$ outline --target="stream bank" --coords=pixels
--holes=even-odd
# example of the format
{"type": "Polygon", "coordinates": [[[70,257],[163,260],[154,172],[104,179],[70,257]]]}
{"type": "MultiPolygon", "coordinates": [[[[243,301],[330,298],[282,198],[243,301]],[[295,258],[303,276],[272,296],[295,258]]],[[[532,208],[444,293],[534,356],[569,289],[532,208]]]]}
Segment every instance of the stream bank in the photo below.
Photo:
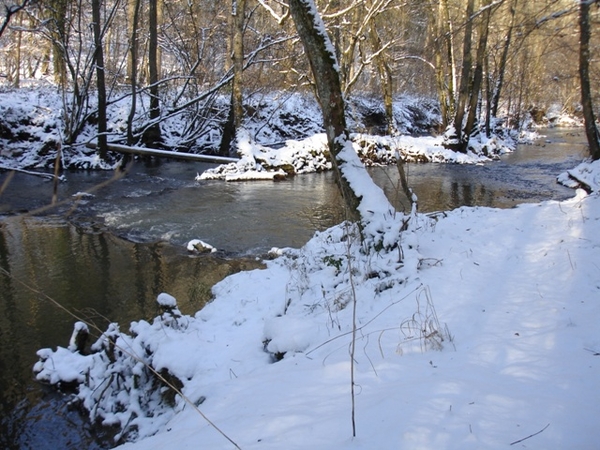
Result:
{"type": "MultiPolygon", "coordinates": [[[[86,423],[76,412],[70,410],[66,399],[34,383],[31,372],[38,348],[66,345],[75,319],[49,303],[42,292],[105,328],[108,320],[123,324],[157,315],[156,295],[164,290],[174,295],[184,314],[200,309],[214,282],[230,273],[260,265],[254,257],[274,246],[300,247],[317,231],[339,222],[339,198],[330,173],[303,175],[279,183],[265,182],[228,183],[192,181],[200,165],[181,163],[167,163],[149,166],[140,163],[129,176],[109,184],[92,196],[83,196],[76,206],[65,204],[38,217],[26,218],[18,213],[47,205],[51,197],[51,182],[36,178],[16,175],[0,199],[0,209],[5,215],[0,224],[0,262],[13,278],[2,275],[0,324],[3,405],[0,443],[8,449],[45,448],[97,448],[106,444],[86,423]],[[200,237],[223,251],[218,256],[190,256],[185,249],[186,241],[200,237]],[[36,290],[26,288],[16,280],[24,280],[36,290]],[[213,279],[202,278],[210,273],[217,273],[213,279]],[[246,264],[231,263],[245,258],[246,264]],[[63,441],[51,441],[51,435],[63,441]]],[[[585,148],[583,131],[577,130],[550,130],[536,144],[522,147],[496,162],[475,166],[427,164],[408,164],[409,183],[418,195],[421,212],[452,209],[462,206],[511,207],[521,203],[573,197],[573,191],[555,183],[556,175],[580,162],[585,148]]],[[[111,174],[100,172],[73,172],[59,187],[60,198],[68,198],[110,179],[111,174]]],[[[372,175],[401,210],[405,206],[398,195],[395,167],[371,168],[372,175]]]]}

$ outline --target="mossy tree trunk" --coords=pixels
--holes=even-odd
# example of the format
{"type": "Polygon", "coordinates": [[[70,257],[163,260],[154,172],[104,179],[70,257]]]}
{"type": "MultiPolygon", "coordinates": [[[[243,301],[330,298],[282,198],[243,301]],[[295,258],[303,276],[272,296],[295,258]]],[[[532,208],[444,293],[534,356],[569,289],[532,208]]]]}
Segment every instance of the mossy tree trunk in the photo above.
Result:
{"type": "Polygon", "coordinates": [[[448,9],[447,0],[440,0],[438,3],[432,2],[432,6],[429,10],[429,17],[432,29],[432,35],[435,66],[436,84],[440,104],[442,124],[441,125],[442,129],[447,128],[451,121],[454,115],[454,106],[456,69],[455,65],[454,48],[454,32],[448,9]]]}

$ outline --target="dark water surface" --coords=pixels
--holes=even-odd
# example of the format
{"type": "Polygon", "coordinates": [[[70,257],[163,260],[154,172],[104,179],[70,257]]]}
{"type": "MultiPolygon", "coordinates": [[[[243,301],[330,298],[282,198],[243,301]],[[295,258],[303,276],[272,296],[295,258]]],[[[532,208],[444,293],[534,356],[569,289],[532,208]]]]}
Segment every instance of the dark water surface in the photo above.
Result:
{"type": "MultiPolygon", "coordinates": [[[[420,212],[428,212],[454,209],[461,206],[483,206],[509,208],[522,203],[532,203],[548,200],[563,200],[574,196],[573,190],[556,183],[556,177],[561,173],[579,164],[586,155],[585,135],[583,129],[543,129],[544,136],[532,145],[521,145],[515,152],[502,156],[499,161],[474,166],[470,165],[444,164],[407,164],[406,169],[409,185],[418,196],[420,212]]],[[[398,209],[408,209],[408,204],[403,198],[398,199],[398,181],[397,170],[393,167],[371,169],[373,178],[381,186],[398,209]]]]}
{"type": "Polygon", "coordinates": [[[191,257],[165,243],[133,243],[104,232],[90,233],[65,222],[62,218],[34,218],[10,217],[3,220],[0,226],[0,267],[11,275],[0,274],[0,449],[73,449],[100,448],[91,437],[98,437],[99,431],[92,429],[73,408],[69,408],[66,397],[39,385],[33,380],[32,367],[37,360],[35,352],[42,347],[67,346],[76,317],[94,323],[104,331],[110,321],[118,321],[125,332],[132,320],[151,319],[159,314],[155,300],[159,292],[169,292],[177,298],[182,312],[191,314],[200,309],[210,297],[210,287],[230,273],[261,266],[256,260],[243,258],[191,257]]]}
{"type": "MultiPolygon", "coordinates": [[[[169,292],[177,298],[182,312],[192,314],[210,297],[210,286],[231,273],[260,265],[252,257],[273,247],[302,246],[316,231],[341,222],[340,200],[331,173],[305,175],[281,182],[254,182],[228,183],[216,181],[194,182],[195,175],[211,165],[171,162],[152,167],[139,163],[124,178],[111,182],[112,173],[67,172],[67,181],[59,184],[58,199],[68,202],[30,217],[17,213],[47,206],[52,199],[52,183],[37,177],[16,173],[0,197],[0,268],[7,273],[0,273],[0,449],[85,449],[108,448],[110,437],[93,428],[67,403],[67,397],[35,383],[31,370],[39,348],[67,346],[75,317],[53,304],[54,299],[71,312],[104,328],[109,321],[118,321],[125,331],[130,320],[151,319],[158,313],[154,299],[161,292],[169,292]],[[202,239],[224,251],[216,256],[188,256],[184,245],[193,238],[202,239]],[[71,196],[102,184],[107,184],[74,204],[71,196]]],[[[584,156],[585,134],[579,130],[545,130],[547,136],[534,145],[524,146],[498,161],[478,166],[435,164],[407,164],[409,183],[419,197],[419,209],[423,212],[452,209],[464,205],[511,207],[520,203],[572,197],[573,191],[555,183],[556,175],[578,164],[584,156]]],[[[396,168],[370,168],[373,177],[399,209],[408,207],[399,194],[396,168]]],[[[0,173],[0,187],[9,175],[0,173]]]]}

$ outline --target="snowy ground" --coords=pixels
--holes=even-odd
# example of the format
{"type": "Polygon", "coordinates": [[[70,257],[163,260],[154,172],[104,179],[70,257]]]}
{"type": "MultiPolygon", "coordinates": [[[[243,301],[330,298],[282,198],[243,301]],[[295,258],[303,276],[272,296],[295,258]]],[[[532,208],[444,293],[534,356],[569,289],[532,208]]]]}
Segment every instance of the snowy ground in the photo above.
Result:
{"type": "MultiPolygon", "coordinates": [[[[578,190],[572,200],[523,205],[513,209],[462,208],[433,217],[412,216],[409,230],[403,232],[399,249],[366,252],[343,224],[318,234],[301,249],[281,249],[265,269],[231,275],[213,288],[214,301],[192,317],[167,312],[152,323],[132,323],[130,334],[109,330],[119,346],[113,363],[108,356],[106,339],[99,339],[93,354],[85,356],[67,349],[42,350],[38,378],[50,381],[80,381],[80,397],[99,418],[126,427],[125,436],[144,438],[121,447],[128,450],[222,448],[249,449],[435,449],[564,448],[597,449],[598,437],[600,357],[600,234],[600,196],[578,190]],[[174,409],[159,401],[161,388],[139,361],[145,362],[180,387],[187,400],[176,395],[174,409]],[[354,306],[357,331],[354,370],[356,437],[352,438],[351,349],[354,306]]],[[[599,186],[600,164],[594,162],[571,172],[586,174],[588,185],[599,186]]],[[[160,302],[168,308],[172,299],[163,295],[160,302]]]]}
{"type": "MultiPolygon", "coordinates": [[[[600,356],[600,221],[600,163],[584,163],[559,179],[566,184],[579,179],[592,193],[578,190],[572,200],[521,206],[513,209],[462,208],[435,216],[390,214],[377,192],[365,191],[362,214],[377,216],[366,230],[372,239],[381,231],[379,251],[360,245],[353,229],[342,224],[315,235],[302,249],[275,249],[266,269],[234,274],[213,287],[214,300],[194,316],[182,316],[166,293],[157,299],[167,311],[152,322],[113,325],[82,355],[74,342],[66,348],[40,350],[35,370],[40,381],[76,384],[78,397],[93,419],[120,427],[124,439],[137,440],[121,447],[128,450],[220,448],[267,449],[426,449],[567,448],[590,449],[598,447],[600,356]],[[351,374],[354,378],[356,437],[352,436],[351,374]],[[181,391],[176,395],[158,380],[156,373],[181,391]],[[351,359],[353,323],[356,327],[355,353],[351,359]],[[408,230],[396,233],[407,219],[408,230]]],[[[60,109],[55,96],[45,91],[23,91],[19,100],[11,93],[1,92],[0,163],[4,168],[39,169],[53,164],[60,109]],[[23,113],[32,119],[18,127],[23,113]]],[[[248,129],[239,141],[241,163],[219,168],[213,174],[223,180],[269,176],[293,165],[296,172],[326,169],[323,138],[308,119],[309,138],[290,141],[277,150],[259,143],[284,136],[268,134],[286,121],[268,129],[248,129]]],[[[365,162],[394,159],[398,152],[415,159],[478,163],[489,153],[505,151],[505,142],[479,142],[479,153],[465,156],[444,153],[439,138],[382,138],[354,135],[354,149],[365,162]]],[[[78,167],[97,166],[93,155],[77,145],[64,161],[78,167]]],[[[111,126],[117,131],[123,124],[117,109],[111,126]]],[[[82,134],[83,141],[94,133],[89,129],[82,134]]]]}

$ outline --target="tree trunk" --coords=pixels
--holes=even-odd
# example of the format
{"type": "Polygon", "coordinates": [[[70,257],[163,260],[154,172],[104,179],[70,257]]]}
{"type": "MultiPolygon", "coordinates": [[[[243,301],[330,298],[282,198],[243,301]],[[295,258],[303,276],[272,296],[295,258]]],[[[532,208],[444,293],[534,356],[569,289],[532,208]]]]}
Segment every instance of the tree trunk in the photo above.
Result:
{"type": "Polygon", "coordinates": [[[98,108],[97,118],[98,122],[97,126],[98,132],[98,151],[101,159],[106,160],[107,154],[107,137],[106,94],[104,56],[100,22],[101,18],[100,9],[100,0],[92,0],[92,13],[94,41],[95,48],[94,57],[96,69],[98,108]]]}
{"type": "Polygon", "coordinates": [[[461,77],[459,90],[455,108],[455,116],[453,121],[454,133],[448,145],[453,150],[463,151],[463,138],[462,131],[466,105],[469,98],[469,88],[471,83],[472,57],[471,53],[472,43],[472,17],[474,9],[474,0],[468,0],[465,18],[466,21],[465,26],[463,46],[463,61],[461,71],[461,77]]]}
{"type": "Polygon", "coordinates": [[[13,82],[13,86],[18,89],[20,86],[21,57],[22,51],[21,53],[22,39],[22,30],[21,32],[23,21],[23,16],[21,13],[19,16],[19,29],[17,32],[16,57],[15,70],[15,74],[13,82]]]}
{"type": "Polygon", "coordinates": [[[506,36],[502,53],[499,65],[499,71],[497,80],[493,92],[490,111],[491,117],[496,119],[499,105],[499,101],[504,80],[504,76],[506,71],[506,65],[508,58],[509,49],[511,44],[516,12],[518,0],[513,0],[510,11],[511,11],[511,18],[509,28],[506,36]]]}
{"type": "Polygon", "coordinates": [[[579,72],[581,85],[581,98],[587,138],[591,157],[595,160],[600,159],[600,135],[595,122],[591,93],[589,71],[590,52],[589,47],[589,42],[591,37],[590,16],[589,10],[591,5],[594,1],[581,0],[580,5],[579,24],[580,30],[579,72]]]}
{"type": "Polygon", "coordinates": [[[158,82],[159,78],[158,55],[158,0],[149,0],[149,32],[148,55],[148,60],[150,107],[149,115],[151,124],[144,133],[144,141],[148,146],[153,147],[160,143],[161,137],[160,125],[157,120],[160,116],[159,93],[158,82]]]}
{"type": "Polygon", "coordinates": [[[289,0],[289,6],[291,15],[309,61],[316,85],[317,96],[322,111],[324,124],[330,151],[330,157],[342,195],[348,207],[349,219],[356,221],[361,220],[357,209],[359,201],[340,169],[338,157],[349,137],[346,126],[345,111],[345,104],[342,94],[340,78],[337,68],[338,67],[333,47],[321,19],[318,14],[313,0],[289,0]]]}
{"type": "MultiPolygon", "coordinates": [[[[483,13],[482,20],[480,24],[479,40],[476,57],[476,64],[471,85],[469,102],[467,116],[462,134],[462,146],[461,151],[466,152],[467,150],[470,136],[473,132],[476,125],[478,105],[480,98],[480,94],[482,86],[484,60],[486,55],[489,24],[492,9],[488,8],[483,13]]],[[[491,0],[487,0],[482,3],[484,7],[489,5],[491,0]]]]}
{"type": "Polygon", "coordinates": [[[370,27],[369,34],[374,53],[376,53],[375,60],[377,70],[380,81],[386,117],[387,127],[388,134],[393,135],[397,132],[395,125],[393,110],[393,78],[392,71],[382,51],[382,43],[375,27],[375,23],[372,23],[370,27]]]}
{"type": "Polygon", "coordinates": [[[439,0],[437,7],[430,9],[430,19],[433,29],[435,71],[437,88],[441,112],[441,117],[442,121],[441,125],[442,129],[446,129],[451,122],[454,116],[455,76],[456,72],[455,67],[453,44],[453,31],[448,9],[447,0],[439,0]]]}
{"type": "Polygon", "coordinates": [[[233,74],[231,98],[230,109],[228,118],[224,128],[219,153],[225,156],[230,155],[232,148],[232,143],[235,142],[237,132],[242,125],[244,113],[243,106],[243,75],[244,53],[243,37],[244,33],[245,19],[246,0],[232,0],[232,28],[231,51],[233,67],[233,74]]]}
{"type": "MultiPolygon", "coordinates": [[[[128,6],[128,13],[130,26],[129,33],[128,76],[130,82],[131,92],[131,103],[127,123],[127,144],[131,146],[136,143],[133,132],[133,121],[135,117],[137,105],[137,81],[138,75],[137,71],[138,65],[138,33],[139,13],[141,0],[132,0],[128,6]]],[[[124,163],[127,163],[129,158],[125,155],[124,163]]]]}
{"type": "Polygon", "coordinates": [[[52,18],[55,23],[55,29],[51,32],[52,36],[52,48],[53,74],[55,83],[62,88],[66,90],[67,74],[65,48],[67,48],[62,45],[68,43],[66,22],[67,8],[67,4],[66,0],[59,0],[54,3],[54,7],[51,11],[52,18]]]}

